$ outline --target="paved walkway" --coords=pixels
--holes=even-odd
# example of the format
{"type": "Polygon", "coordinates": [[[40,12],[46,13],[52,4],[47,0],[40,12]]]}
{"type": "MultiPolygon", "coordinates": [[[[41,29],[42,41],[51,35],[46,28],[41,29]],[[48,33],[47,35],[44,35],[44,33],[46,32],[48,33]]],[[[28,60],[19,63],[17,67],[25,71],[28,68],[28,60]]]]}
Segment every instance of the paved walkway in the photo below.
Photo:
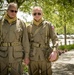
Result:
{"type": "Polygon", "coordinates": [[[58,57],[60,58],[55,62],[52,63],[52,68],[53,74],[51,75],[74,75],[74,50],[70,50],[72,51],[69,51],[65,53],[58,57]]]}

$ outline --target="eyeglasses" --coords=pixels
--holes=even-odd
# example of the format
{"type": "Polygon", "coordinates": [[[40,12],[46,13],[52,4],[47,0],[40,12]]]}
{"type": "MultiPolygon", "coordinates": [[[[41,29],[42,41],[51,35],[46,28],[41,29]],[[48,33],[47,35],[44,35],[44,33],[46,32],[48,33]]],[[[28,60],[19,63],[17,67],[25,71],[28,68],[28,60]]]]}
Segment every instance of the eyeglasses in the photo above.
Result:
{"type": "Polygon", "coordinates": [[[15,10],[10,10],[13,14],[13,12],[17,13],[17,11],[15,10]]]}
{"type": "Polygon", "coordinates": [[[34,16],[39,15],[41,15],[41,13],[33,13],[34,16]]]}

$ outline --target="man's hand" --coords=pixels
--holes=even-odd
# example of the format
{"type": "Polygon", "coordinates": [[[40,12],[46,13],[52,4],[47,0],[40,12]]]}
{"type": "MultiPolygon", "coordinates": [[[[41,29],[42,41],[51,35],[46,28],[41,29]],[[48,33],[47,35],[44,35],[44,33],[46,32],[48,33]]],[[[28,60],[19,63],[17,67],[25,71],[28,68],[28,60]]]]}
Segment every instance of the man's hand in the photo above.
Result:
{"type": "Polygon", "coordinates": [[[58,52],[57,51],[53,51],[50,55],[49,57],[49,61],[53,62],[57,60],[58,58],[58,52]]]}
{"type": "Polygon", "coordinates": [[[27,66],[29,63],[29,58],[25,58],[24,61],[24,62],[27,66]]]}

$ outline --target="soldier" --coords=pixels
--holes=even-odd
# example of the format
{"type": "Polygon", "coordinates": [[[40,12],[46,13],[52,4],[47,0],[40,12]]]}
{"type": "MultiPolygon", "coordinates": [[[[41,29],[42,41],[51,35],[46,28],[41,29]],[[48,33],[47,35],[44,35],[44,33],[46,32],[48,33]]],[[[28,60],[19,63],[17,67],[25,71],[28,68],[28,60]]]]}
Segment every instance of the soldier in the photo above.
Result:
{"type": "Polygon", "coordinates": [[[54,28],[52,24],[50,22],[46,21],[43,20],[42,15],[43,17],[43,12],[41,7],[35,6],[37,7],[34,7],[32,11],[33,19],[32,23],[31,24],[27,26],[28,36],[29,36],[30,48],[30,67],[29,65],[30,69],[30,75],[52,75],[51,64],[51,62],[56,60],[57,58],[57,50],[56,52],[57,48],[57,43],[58,45],[56,33],[54,32],[54,28]],[[50,38],[52,40],[53,46],[53,52],[52,49],[49,44],[50,42],[50,38]]]}
{"type": "Polygon", "coordinates": [[[1,38],[0,43],[1,41],[0,48],[0,75],[22,75],[23,70],[22,69],[22,59],[23,59],[25,64],[28,64],[29,62],[29,42],[27,32],[26,26],[24,22],[22,20],[18,19],[16,15],[17,15],[18,8],[16,3],[9,3],[6,13],[2,20],[0,21],[0,25],[1,29],[0,30],[1,34],[0,35],[1,36],[0,40],[1,38]],[[23,57],[24,52],[25,54],[23,57]]]}

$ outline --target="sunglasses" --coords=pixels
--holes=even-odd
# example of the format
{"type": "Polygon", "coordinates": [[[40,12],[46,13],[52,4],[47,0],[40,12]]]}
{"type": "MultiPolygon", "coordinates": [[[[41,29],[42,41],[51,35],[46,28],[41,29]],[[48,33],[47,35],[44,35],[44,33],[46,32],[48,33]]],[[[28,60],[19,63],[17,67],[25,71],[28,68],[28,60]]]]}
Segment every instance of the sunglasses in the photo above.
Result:
{"type": "Polygon", "coordinates": [[[33,13],[34,16],[39,15],[41,15],[41,13],[33,13]]]}
{"type": "Polygon", "coordinates": [[[10,10],[13,14],[13,12],[17,13],[17,11],[15,10],[10,10]]]}

